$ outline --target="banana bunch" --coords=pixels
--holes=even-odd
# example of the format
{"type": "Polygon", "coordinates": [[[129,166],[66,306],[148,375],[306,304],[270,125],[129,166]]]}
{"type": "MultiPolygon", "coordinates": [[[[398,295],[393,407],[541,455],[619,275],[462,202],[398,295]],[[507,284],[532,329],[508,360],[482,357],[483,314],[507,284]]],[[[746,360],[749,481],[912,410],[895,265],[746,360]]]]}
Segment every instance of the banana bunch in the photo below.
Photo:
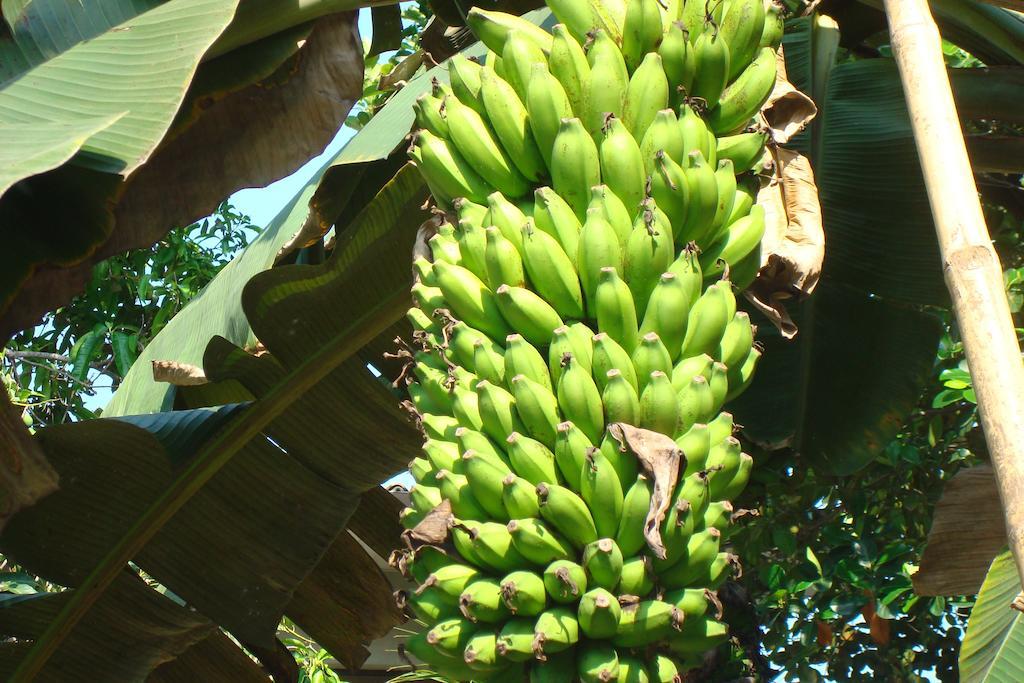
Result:
{"type": "Polygon", "coordinates": [[[722,407],[750,383],[760,355],[750,318],[736,307],[736,292],[754,280],[766,218],[754,200],[767,136],[750,125],[774,86],[782,25],[777,7],[757,0],[643,0],[547,0],[559,22],[550,33],[516,16],[473,8],[469,24],[490,50],[482,64],[457,55],[448,62],[450,80],[418,98],[411,155],[446,218],[429,241],[430,258],[415,258],[410,320],[416,342],[407,392],[425,438],[422,454],[409,464],[416,483],[401,522],[413,530],[445,503],[447,538],[398,555],[393,562],[419,586],[400,601],[427,629],[403,642],[404,651],[449,678],[480,681],[678,681],[707,651],[728,639],[714,593],[737,563],[722,545],[732,522],[731,502],[746,486],[753,462],[733,435],[733,419],[722,407]],[[607,429],[618,422],[661,433],[673,439],[685,458],[659,528],[664,548],[654,553],[645,531],[655,488],[636,458],[607,429]]]}

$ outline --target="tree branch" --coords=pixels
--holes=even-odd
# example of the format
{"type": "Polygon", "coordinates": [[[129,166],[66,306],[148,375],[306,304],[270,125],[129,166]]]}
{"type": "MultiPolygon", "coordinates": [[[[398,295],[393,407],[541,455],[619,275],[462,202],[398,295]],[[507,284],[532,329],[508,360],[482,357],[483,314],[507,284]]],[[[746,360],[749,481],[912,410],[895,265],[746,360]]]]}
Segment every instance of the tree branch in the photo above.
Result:
{"type": "Polygon", "coordinates": [[[18,350],[4,349],[4,356],[12,360],[18,360],[28,358],[47,360],[57,362],[67,363],[71,362],[71,358],[66,355],[55,353],[36,351],[18,350]]]}

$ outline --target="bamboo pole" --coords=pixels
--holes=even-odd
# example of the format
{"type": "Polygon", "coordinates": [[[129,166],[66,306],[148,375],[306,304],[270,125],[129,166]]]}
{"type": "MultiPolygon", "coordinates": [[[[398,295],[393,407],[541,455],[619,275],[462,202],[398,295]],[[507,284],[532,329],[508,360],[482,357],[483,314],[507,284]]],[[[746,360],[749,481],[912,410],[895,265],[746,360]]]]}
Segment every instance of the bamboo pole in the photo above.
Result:
{"type": "Polygon", "coordinates": [[[885,0],[893,53],[899,67],[941,251],[945,277],[977,397],[980,415],[1006,519],[1008,541],[1021,577],[1024,577],[1024,369],[1002,279],[1002,270],[988,234],[944,64],[939,33],[925,0],[885,0]]]}

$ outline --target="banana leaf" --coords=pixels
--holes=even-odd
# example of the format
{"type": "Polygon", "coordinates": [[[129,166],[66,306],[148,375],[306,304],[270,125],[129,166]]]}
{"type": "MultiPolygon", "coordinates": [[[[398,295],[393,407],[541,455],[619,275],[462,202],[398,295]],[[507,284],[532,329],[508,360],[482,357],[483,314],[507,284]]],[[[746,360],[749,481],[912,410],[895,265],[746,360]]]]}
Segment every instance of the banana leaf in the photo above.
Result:
{"type": "Polygon", "coordinates": [[[966,633],[961,648],[959,660],[960,680],[966,683],[996,682],[1021,680],[1024,675],[1024,619],[1019,605],[1021,584],[1012,555],[1009,550],[1005,550],[993,560],[971,613],[966,633]]]}
{"type": "Polygon", "coordinates": [[[355,24],[354,0],[323,0],[291,4],[247,2],[237,14],[238,0],[106,0],[90,3],[69,3],[58,0],[9,0],[3,3],[6,25],[0,35],[0,137],[18,136],[18,144],[3,144],[6,192],[0,193],[0,226],[10,238],[0,258],[0,334],[9,334],[33,323],[44,312],[64,304],[85,282],[93,263],[115,253],[151,244],[176,225],[186,225],[212,211],[222,198],[240,187],[263,185],[295,170],[329,141],[362,91],[362,50],[355,24]],[[297,117],[307,124],[294,126],[297,117]]]}

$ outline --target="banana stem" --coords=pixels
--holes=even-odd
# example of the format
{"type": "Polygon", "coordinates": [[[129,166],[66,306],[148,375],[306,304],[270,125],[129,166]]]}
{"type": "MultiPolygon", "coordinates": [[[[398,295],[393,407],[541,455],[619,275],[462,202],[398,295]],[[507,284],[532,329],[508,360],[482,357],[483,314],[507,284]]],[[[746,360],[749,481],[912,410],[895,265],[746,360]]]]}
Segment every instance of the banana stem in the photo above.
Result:
{"type": "Polygon", "coordinates": [[[943,59],[939,33],[925,0],[885,0],[893,53],[899,67],[943,260],[944,272],[977,397],[981,421],[995,472],[1007,525],[1008,541],[1020,574],[1024,577],[1024,369],[1002,278],[1002,270],[985,223],[943,59]]]}

